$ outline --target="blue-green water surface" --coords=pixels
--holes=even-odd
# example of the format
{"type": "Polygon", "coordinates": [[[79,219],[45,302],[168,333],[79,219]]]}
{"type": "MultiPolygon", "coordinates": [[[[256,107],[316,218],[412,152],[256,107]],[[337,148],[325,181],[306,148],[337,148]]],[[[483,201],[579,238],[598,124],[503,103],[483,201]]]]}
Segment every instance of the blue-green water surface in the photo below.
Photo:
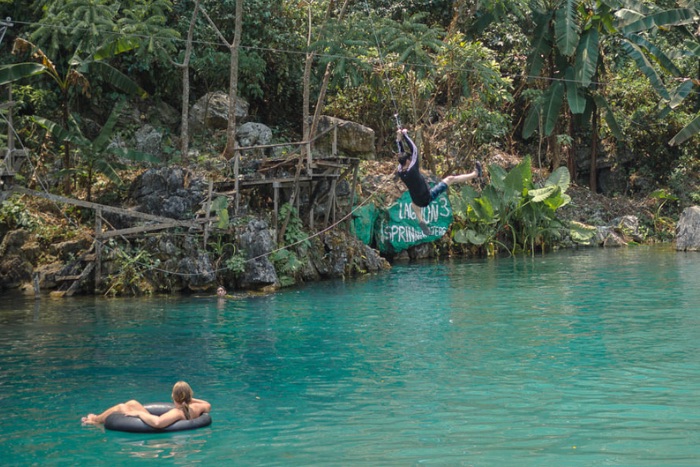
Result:
{"type": "Polygon", "coordinates": [[[647,247],[634,249],[567,251],[541,256],[395,265],[391,271],[357,280],[320,283],[267,296],[220,301],[214,297],[123,299],[85,298],[36,300],[0,295],[0,458],[5,465],[128,465],[155,462],[180,465],[317,466],[471,465],[478,466],[688,466],[700,464],[700,255],[647,247]],[[197,395],[214,404],[211,427],[172,434],[128,434],[80,424],[80,417],[134,397],[143,402],[167,401],[174,381],[188,380],[197,395]]]}

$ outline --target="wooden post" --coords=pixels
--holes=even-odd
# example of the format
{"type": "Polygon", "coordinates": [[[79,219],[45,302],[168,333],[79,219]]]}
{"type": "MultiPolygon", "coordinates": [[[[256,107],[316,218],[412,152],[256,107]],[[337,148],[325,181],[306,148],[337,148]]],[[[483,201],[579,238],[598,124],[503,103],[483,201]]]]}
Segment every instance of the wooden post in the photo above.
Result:
{"type": "MultiPolygon", "coordinates": [[[[13,116],[13,107],[14,103],[13,101],[12,84],[8,84],[8,102],[9,108],[7,116],[8,130],[8,137],[7,142],[8,150],[8,154],[11,158],[14,150],[14,139],[13,116]]],[[[10,160],[13,164],[8,168],[14,172],[14,161],[10,160]]]]}
{"type": "MultiPolygon", "coordinates": [[[[350,203],[350,215],[354,211],[355,193],[358,175],[359,169],[359,161],[353,161],[354,166],[352,182],[351,188],[350,203]]],[[[352,222],[352,216],[350,216],[346,225],[346,229],[349,233],[352,222]]]]}
{"type": "Polygon", "coordinates": [[[235,210],[234,210],[236,217],[239,212],[240,201],[239,178],[240,153],[238,149],[237,142],[236,145],[236,149],[234,157],[234,176],[235,204],[235,210]]]}
{"type": "Polygon", "coordinates": [[[273,182],[274,198],[273,222],[273,228],[276,234],[276,241],[279,242],[278,221],[279,197],[280,182],[273,182]]]}
{"type": "Polygon", "coordinates": [[[33,281],[34,295],[35,299],[40,299],[40,291],[39,274],[38,272],[34,272],[33,277],[33,281]]]}
{"type": "Polygon", "coordinates": [[[213,180],[210,180],[209,183],[207,200],[205,204],[205,219],[206,221],[204,225],[203,242],[203,248],[206,249],[207,244],[208,240],[210,215],[212,200],[213,184],[213,180]]]}
{"type": "MultiPolygon", "coordinates": [[[[332,210],[334,211],[335,196],[336,186],[336,179],[332,179],[331,186],[328,197],[328,202],[326,210],[325,221],[325,226],[327,227],[329,222],[331,211],[332,210]]],[[[335,222],[335,215],[334,220],[335,222]]]]}
{"type": "Polygon", "coordinates": [[[102,281],[101,274],[101,261],[102,239],[102,209],[98,206],[95,210],[95,276],[94,274],[95,280],[94,289],[96,294],[98,292],[102,281]]]}
{"type": "Polygon", "coordinates": [[[311,202],[311,198],[313,193],[313,180],[309,180],[309,199],[310,203],[309,208],[309,228],[312,233],[315,230],[314,225],[314,202],[311,202]]]}
{"type": "Polygon", "coordinates": [[[306,145],[307,159],[307,173],[309,177],[312,177],[313,173],[312,164],[313,163],[312,156],[312,146],[310,141],[307,141],[306,145]]]}
{"type": "Polygon", "coordinates": [[[337,151],[338,131],[338,127],[336,124],[333,129],[332,148],[332,155],[335,159],[337,156],[337,151]]]}

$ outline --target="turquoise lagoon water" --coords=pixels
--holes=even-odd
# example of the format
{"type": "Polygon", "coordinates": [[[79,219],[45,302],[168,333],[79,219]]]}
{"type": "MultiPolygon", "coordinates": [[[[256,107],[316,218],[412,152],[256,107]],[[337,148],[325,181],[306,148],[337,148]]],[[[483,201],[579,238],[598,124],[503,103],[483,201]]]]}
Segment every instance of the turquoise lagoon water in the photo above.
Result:
{"type": "Polygon", "coordinates": [[[0,297],[0,458],[5,465],[129,465],[155,462],[178,465],[315,466],[473,465],[478,466],[655,466],[700,465],[700,254],[683,254],[665,248],[568,251],[530,258],[507,258],[396,265],[390,272],[350,281],[325,282],[264,297],[219,301],[214,297],[126,299],[82,298],[40,301],[7,295],[0,297]],[[197,396],[213,402],[213,423],[209,428],[170,434],[128,434],[80,424],[80,417],[133,397],[145,402],[167,401],[172,384],[181,378],[190,382],[197,396]]]}

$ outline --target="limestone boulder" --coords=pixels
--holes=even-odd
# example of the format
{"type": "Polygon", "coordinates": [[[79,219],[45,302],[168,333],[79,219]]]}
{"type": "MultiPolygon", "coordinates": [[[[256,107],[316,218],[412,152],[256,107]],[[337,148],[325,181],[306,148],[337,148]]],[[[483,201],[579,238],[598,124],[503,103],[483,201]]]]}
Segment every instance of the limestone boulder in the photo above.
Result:
{"type": "MultiPolygon", "coordinates": [[[[336,147],[338,155],[349,157],[354,157],[367,160],[374,160],[376,157],[375,138],[375,134],[374,130],[361,124],[332,117],[322,116],[319,122],[317,134],[321,134],[337,125],[337,134],[336,147]]],[[[333,129],[317,140],[314,144],[315,149],[323,155],[333,155],[334,130],[333,129]]]]}
{"type": "Polygon", "coordinates": [[[239,237],[239,248],[246,253],[247,259],[245,266],[245,270],[240,280],[240,286],[245,289],[259,289],[279,286],[279,279],[272,263],[269,257],[275,247],[274,242],[269,230],[267,223],[261,220],[253,220],[248,223],[245,230],[239,237]]]}
{"type": "Polygon", "coordinates": [[[676,227],[676,249],[679,251],[700,251],[700,206],[692,206],[684,210],[681,215],[678,223],[676,227]]]}
{"type": "MultiPolygon", "coordinates": [[[[222,91],[215,91],[204,95],[190,108],[189,115],[189,126],[191,133],[205,129],[225,129],[228,127],[229,113],[229,101],[228,94],[222,91]]],[[[235,115],[238,120],[247,117],[249,105],[245,100],[240,97],[236,99],[235,115]]]]}
{"type": "Polygon", "coordinates": [[[158,158],[162,157],[162,148],[163,134],[150,125],[145,125],[138,129],[134,135],[135,146],[138,151],[145,153],[158,158]]]}
{"type": "Polygon", "coordinates": [[[267,126],[261,123],[251,122],[247,122],[236,129],[236,137],[241,147],[245,147],[269,144],[272,140],[272,130],[267,126]]]}
{"type": "Polygon", "coordinates": [[[185,219],[192,218],[194,212],[198,211],[206,195],[207,185],[202,179],[195,177],[186,170],[178,167],[165,167],[157,169],[150,169],[141,174],[132,184],[129,191],[129,196],[136,205],[138,211],[175,219],[185,219]]]}

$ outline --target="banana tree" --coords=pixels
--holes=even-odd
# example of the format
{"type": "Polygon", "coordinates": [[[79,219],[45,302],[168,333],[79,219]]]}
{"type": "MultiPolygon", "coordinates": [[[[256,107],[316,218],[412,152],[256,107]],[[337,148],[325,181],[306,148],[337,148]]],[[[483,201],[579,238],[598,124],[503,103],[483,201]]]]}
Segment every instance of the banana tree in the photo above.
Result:
{"type": "MultiPolygon", "coordinates": [[[[89,93],[90,83],[86,76],[91,75],[100,76],[105,82],[130,95],[137,95],[144,98],[148,95],[140,86],[118,70],[101,59],[105,57],[104,51],[100,50],[92,57],[85,59],[81,58],[76,52],[69,61],[65,73],[61,73],[58,68],[46,54],[32,43],[18,37],[14,43],[13,54],[30,55],[33,61],[4,65],[0,66],[0,86],[29,78],[33,76],[47,75],[57,84],[61,97],[60,124],[67,128],[70,117],[70,108],[71,94],[75,91],[85,95],[89,93]]],[[[65,144],[63,155],[63,169],[71,169],[71,153],[70,144],[65,144]]],[[[114,53],[123,51],[129,46],[122,43],[120,47],[111,49],[114,53]]],[[[71,189],[66,180],[66,192],[71,189]]]]}
{"type": "Polygon", "coordinates": [[[117,186],[122,186],[122,181],[118,171],[127,168],[120,160],[127,160],[137,162],[158,162],[158,160],[149,154],[122,147],[113,141],[116,134],[116,125],[125,104],[123,100],[116,104],[98,136],[93,141],[86,137],[81,130],[79,125],[73,115],[70,116],[66,127],[47,119],[39,117],[33,117],[34,122],[47,131],[62,145],[71,144],[75,147],[78,158],[78,162],[74,168],[64,168],[59,174],[68,177],[75,175],[82,176],[85,180],[87,202],[92,200],[92,187],[97,173],[102,174],[117,186]]]}
{"type": "MultiPolygon", "coordinates": [[[[561,114],[566,101],[566,110],[590,123],[592,130],[592,148],[597,146],[599,113],[601,113],[613,135],[621,139],[620,130],[603,90],[596,85],[604,77],[603,56],[608,45],[618,47],[632,60],[643,75],[647,77],[662,102],[669,102],[682,96],[688,85],[683,85],[675,90],[669,90],[663,81],[662,72],[678,77],[681,73],[674,63],[660,48],[647,39],[647,33],[663,27],[683,26],[698,20],[698,9],[682,8],[665,10],[652,4],[643,4],[630,0],[565,0],[536,2],[532,17],[535,23],[529,60],[529,76],[541,76],[546,73],[550,83],[540,99],[533,102],[523,127],[523,136],[528,139],[538,128],[542,137],[551,137],[562,121],[561,114]]],[[[591,190],[597,190],[596,169],[596,150],[591,153],[591,190]]]]}

